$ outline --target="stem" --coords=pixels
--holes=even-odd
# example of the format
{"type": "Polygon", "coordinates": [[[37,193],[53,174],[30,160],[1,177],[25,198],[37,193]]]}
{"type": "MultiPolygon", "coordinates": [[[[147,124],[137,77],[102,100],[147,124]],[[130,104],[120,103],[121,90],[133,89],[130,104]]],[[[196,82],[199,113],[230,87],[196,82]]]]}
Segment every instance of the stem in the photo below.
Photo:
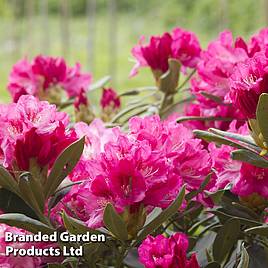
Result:
{"type": "Polygon", "coordinates": [[[196,69],[194,69],[186,78],[183,82],[177,89],[178,91],[183,88],[195,73],[196,71],[196,69]]]}

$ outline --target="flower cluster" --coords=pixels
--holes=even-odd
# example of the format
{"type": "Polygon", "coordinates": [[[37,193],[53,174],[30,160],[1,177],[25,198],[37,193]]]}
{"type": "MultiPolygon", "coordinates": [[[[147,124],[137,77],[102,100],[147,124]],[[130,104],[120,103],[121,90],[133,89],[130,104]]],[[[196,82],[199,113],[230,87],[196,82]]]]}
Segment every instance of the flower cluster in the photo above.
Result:
{"type": "Polygon", "coordinates": [[[66,127],[69,121],[67,114],[63,112],[58,112],[55,105],[51,105],[45,101],[40,101],[31,95],[20,96],[17,103],[14,103],[0,106],[1,113],[0,120],[2,127],[0,131],[0,137],[1,161],[4,166],[16,170],[29,170],[30,164],[37,164],[43,167],[51,165],[62,150],[71,143],[76,140],[76,134],[72,131],[68,131],[66,127]]]}
{"type": "MultiPolygon", "coordinates": [[[[83,179],[84,183],[73,188],[71,192],[64,198],[65,207],[69,205],[71,209],[66,212],[76,209],[76,214],[91,227],[101,226],[103,211],[108,202],[112,203],[121,214],[128,208],[130,216],[143,208],[159,207],[165,208],[173,201],[182,185],[187,182],[187,191],[197,190],[210,171],[212,163],[208,151],[203,148],[200,140],[194,139],[192,133],[182,125],[178,125],[175,120],[169,120],[162,122],[157,115],[143,118],[133,117],[129,123],[130,132],[124,133],[118,128],[105,130],[98,120],[93,125],[87,126],[80,123],[74,128],[87,137],[83,156],[71,177],[72,180],[83,179]],[[93,202],[88,202],[89,197],[93,202]]],[[[210,202],[201,195],[197,197],[200,202],[210,202]]],[[[207,187],[207,190],[214,186],[213,181],[207,187]]],[[[59,211],[58,206],[55,211],[59,211]]]]}
{"type": "Polygon", "coordinates": [[[144,37],[140,38],[140,43],[132,49],[132,55],[136,58],[137,62],[131,72],[131,76],[137,74],[139,68],[142,67],[149,66],[151,69],[157,81],[161,75],[167,71],[169,67],[168,62],[169,59],[175,59],[179,61],[184,67],[194,68],[198,61],[200,54],[201,50],[198,39],[194,33],[186,31],[180,28],[176,28],[170,33],[165,33],[161,36],[155,36],[151,37],[149,44],[143,46],[144,37]]]}
{"type": "Polygon", "coordinates": [[[21,95],[25,95],[29,94],[37,97],[42,100],[49,100],[47,101],[57,104],[61,104],[64,92],[69,98],[74,97],[79,95],[81,89],[87,90],[92,78],[90,74],[81,73],[81,68],[79,64],[77,64],[73,67],[68,67],[64,59],[62,58],[56,58],[39,55],[30,62],[26,59],[21,60],[14,65],[9,77],[8,89],[14,102],[17,102],[21,95]]]}
{"type": "Polygon", "coordinates": [[[186,256],[189,243],[186,235],[182,233],[177,233],[168,238],[162,235],[159,235],[155,237],[149,236],[145,239],[141,245],[138,250],[140,262],[147,268],[155,268],[159,267],[168,268],[178,267],[189,268],[198,268],[200,267],[197,261],[195,253],[191,255],[190,259],[187,259],[187,256],[186,256]]]}

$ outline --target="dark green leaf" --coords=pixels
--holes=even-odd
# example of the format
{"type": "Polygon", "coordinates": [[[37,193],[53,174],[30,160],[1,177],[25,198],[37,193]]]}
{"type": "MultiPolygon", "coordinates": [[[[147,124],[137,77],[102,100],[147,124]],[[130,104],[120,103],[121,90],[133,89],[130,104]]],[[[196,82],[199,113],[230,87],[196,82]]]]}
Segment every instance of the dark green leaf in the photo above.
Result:
{"type": "Polygon", "coordinates": [[[229,253],[232,249],[236,242],[237,242],[240,231],[240,223],[239,219],[231,218],[233,219],[228,220],[220,229],[214,241],[213,246],[213,254],[214,260],[220,263],[224,263],[225,260],[229,253]]]}
{"type": "Polygon", "coordinates": [[[175,214],[179,209],[184,199],[185,193],[185,184],[181,189],[177,197],[171,204],[168,208],[164,210],[153,220],[147,225],[143,228],[138,236],[135,244],[137,244],[142,241],[145,237],[151,233],[167,220],[175,214]]]}
{"type": "Polygon", "coordinates": [[[242,149],[240,150],[236,150],[230,153],[233,160],[237,160],[249,163],[255,166],[263,168],[267,168],[268,166],[268,160],[256,153],[254,153],[251,151],[242,149]]]}
{"type": "Polygon", "coordinates": [[[112,204],[108,203],[104,211],[104,213],[103,220],[106,228],[121,241],[126,241],[128,238],[128,233],[126,225],[121,216],[117,213],[112,204]]]}
{"type": "Polygon", "coordinates": [[[22,214],[16,213],[6,213],[8,214],[4,214],[0,215],[0,223],[3,223],[8,225],[13,226],[24,229],[33,233],[37,233],[39,231],[43,233],[50,234],[54,232],[54,230],[50,227],[43,223],[39,221],[26,216],[22,214]]]}
{"type": "Polygon", "coordinates": [[[215,262],[209,262],[211,263],[207,263],[209,264],[204,267],[206,268],[221,268],[221,265],[219,263],[215,262]]]}
{"type": "Polygon", "coordinates": [[[100,232],[96,230],[90,228],[86,226],[83,222],[68,215],[64,212],[63,212],[62,216],[65,228],[70,232],[68,233],[75,234],[85,234],[89,232],[93,234],[99,234],[100,232]]]}
{"type": "Polygon", "coordinates": [[[48,268],[65,268],[67,267],[63,264],[55,263],[50,263],[49,265],[48,263],[48,268]]]}
{"type": "Polygon", "coordinates": [[[45,196],[48,197],[55,192],[57,188],[68,174],[71,172],[76,165],[80,158],[83,151],[85,138],[84,137],[79,140],[75,142],[70,145],[59,155],[54,164],[48,177],[45,187],[45,196]]]}
{"type": "Polygon", "coordinates": [[[11,174],[2,166],[0,164],[0,185],[8,190],[17,194],[19,194],[18,191],[18,186],[15,180],[11,174]]]}
{"type": "Polygon", "coordinates": [[[18,196],[14,193],[4,188],[0,188],[0,209],[5,213],[19,213],[23,214],[32,218],[38,219],[37,215],[34,212],[32,208],[28,205],[18,196]]]}
{"type": "Polygon", "coordinates": [[[255,227],[250,228],[245,230],[246,233],[248,233],[262,236],[267,237],[268,237],[268,224],[264,224],[266,225],[263,225],[255,227]]]}
{"type": "Polygon", "coordinates": [[[267,125],[268,119],[268,95],[267,93],[263,93],[259,98],[258,104],[256,112],[256,118],[261,132],[263,136],[264,141],[268,144],[268,123],[267,125]]]}

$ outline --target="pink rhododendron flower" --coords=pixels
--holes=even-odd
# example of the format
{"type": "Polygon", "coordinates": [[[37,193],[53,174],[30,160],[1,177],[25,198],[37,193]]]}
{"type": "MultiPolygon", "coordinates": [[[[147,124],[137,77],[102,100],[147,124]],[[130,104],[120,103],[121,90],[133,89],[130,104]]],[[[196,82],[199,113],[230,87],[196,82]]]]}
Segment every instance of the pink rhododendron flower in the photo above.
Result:
{"type": "Polygon", "coordinates": [[[171,46],[172,50],[172,58],[178,59],[180,61],[182,65],[186,67],[195,68],[199,60],[200,55],[201,51],[200,45],[198,39],[194,33],[186,31],[183,29],[179,28],[175,28],[172,32],[172,37],[173,41],[171,46]]]}
{"type": "Polygon", "coordinates": [[[9,77],[8,89],[14,101],[16,103],[20,96],[28,94],[33,95],[41,99],[50,99],[57,102],[61,95],[60,90],[64,90],[69,97],[73,97],[78,96],[82,88],[87,89],[91,81],[91,75],[87,74],[81,73],[79,64],[76,64],[75,67],[68,67],[63,58],[57,58],[39,55],[30,62],[26,59],[20,61],[14,65],[9,77]],[[52,90],[52,93],[47,91],[52,90]]]}
{"type": "MultiPolygon", "coordinates": [[[[38,156],[40,163],[48,163],[49,155],[51,156],[65,144],[69,144],[69,138],[72,136],[65,136],[65,128],[69,121],[67,114],[62,112],[58,112],[55,105],[51,105],[45,101],[38,101],[35,97],[28,95],[20,97],[17,103],[2,105],[0,109],[2,112],[0,116],[1,129],[0,130],[0,147],[3,153],[3,165],[6,167],[11,167],[16,156],[18,161],[24,167],[28,166],[28,162],[33,155],[38,156]],[[30,158],[24,158],[28,156],[30,158]]],[[[53,157],[54,160],[55,155],[53,157]]]]}
{"type": "Polygon", "coordinates": [[[187,257],[187,251],[189,243],[186,235],[182,233],[177,233],[168,238],[162,235],[157,235],[156,237],[148,236],[142,243],[138,249],[139,257],[140,262],[147,268],[198,268],[200,267],[197,261],[195,253],[194,255],[193,253],[189,259],[187,257]]]}
{"type": "MultiPolygon", "coordinates": [[[[237,63],[243,61],[248,57],[244,49],[240,48],[236,48],[233,44],[232,34],[228,31],[225,31],[220,34],[219,38],[209,44],[207,50],[201,53],[201,59],[197,66],[198,76],[191,79],[191,90],[193,95],[197,98],[196,103],[197,107],[195,109],[187,108],[186,116],[194,116],[197,114],[202,117],[222,117],[235,118],[239,119],[243,118],[240,112],[235,108],[227,103],[224,98],[228,93],[230,89],[229,86],[229,78],[233,72],[233,70],[237,63]],[[203,92],[208,95],[209,96],[204,96],[203,92]]],[[[228,122],[211,121],[208,126],[203,125],[203,129],[210,127],[217,127],[224,130],[228,129],[228,122]]]]}
{"type": "MultiPolygon", "coordinates": [[[[170,119],[162,122],[159,116],[150,116],[145,118],[133,117],[129,123],[130,131],[126,133],[121,132],[119,128],[104,129],[98,120],[93,125],[87,126],[81,123],[75,125],[78,136],[86,135],[86,142],[83,155],[70,177],[73,181],[84,179],[84,183],[78,186],[64,198],[64,205],[71,208],[67,211],[77,211],[76,214],[91,227],[97,227],[102,226],[102,214],[107,203],[111,202],[120,213],[127,209],[136,211],[141,205],[150,211],[152,207],[166,208],[174,200],[184,182],[187,183],[187,191],[197,190],[210,171],[212,163],[208,151],[202,147],[201,140],[194,139],[191,131],[180,124],[176,123],[175,119],[170,119]],[[93,201],[89,203],[89,197],[93,201]]],[[[210,201],[201,194],[196,199],[201,202],[210,205],[210,201]]],[[[214,187],[213,178],[206,189],[214,187]]],[[[55,211],[59,211],[58,206],[55,211]]]]}
{"type": "Polygon", "coordinates": [[[102,96],[101,99],[100,103],[102,108],[104,109],[108,107],[111,107],[112,109],[116,109],[120,107],[121,103],[119,98],[115,90],[111,88],[103,88],[102,96]]]}
{"type": "Polygon", "coordinates": [[[268,91],[267,87],[268,83],[268,59],[265,53],[260,52],[255,54],[253,58],[249,58],[244,62],[237,65],[230,79],[230,85],[231,89],[227,99],[231,101],[233,105],[239,109],[243,113],[245,117],[250,118],[256,118],[256,110],[259,98],[262,93],[267,93],[268,91]]]}
{"type": "Polygon", "coordinates": [[[165,33],[161,36],[152,36],[148,45],[144,45],[142,44],[144,37],[141,38],[139,44],[132,49],[132,55],[136,58],[137,62],[131,72],[131,76],[136,75],[140,67],[149,66],[153,71],[157,77],[168,70],[168,60],[171,55],[171,48],[172,38],[169,33],[165,33]]]}
{"type": "Polygon", "coordinates": [[[186,31],[180,28],[175,28],[171,34],[166,32],[161,36],[151,36],[149,44],[143,46],[144,37],[141,38],[139,44],[132,49],[132,55],[136,58],[137,62],[130,74],[132,76],[136,75],[140,67],[149,66],[152,70],[156,79],[157,79],[164,73],[168,70],[168,59],[172,58],[180,61],[183,66],[192,68],[196,66],[201,50],[198,40],[194,33],[186,31]]]}

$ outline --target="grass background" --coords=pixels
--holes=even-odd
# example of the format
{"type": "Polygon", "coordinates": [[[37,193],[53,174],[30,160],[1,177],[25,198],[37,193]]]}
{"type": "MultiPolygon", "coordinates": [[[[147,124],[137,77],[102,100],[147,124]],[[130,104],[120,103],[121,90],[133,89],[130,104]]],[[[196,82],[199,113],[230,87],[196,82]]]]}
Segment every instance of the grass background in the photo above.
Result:
{"type": "MultiPolygon", "coordinates": [[[[117,49],[115,66],[116,74],[112,83],[119,91],[134,87],[152,85],[154,80],[148,69],[143,69],[136,77],[129,79],[128,75],[133,65],[131,61],[131,48],[137,43],[140,36],[144,35],[148,37],[151,35],[160,34],[165,31],[169,31],[176,26],[184,27],[189,30],[194,31],[199,37],[202,47],[206,47],[209,41],[217,36],[219,31],[228,28],[232,30],[235,36],[241,35],[246,38],[255,31],[265,26],[266,15],[264,9],[264,0],[250,0],[238,1],[224,0],[224,6],[222,0],[170,0],[164,1],[156,0],[152,1],[134,0],[117,0],[118,12],[116,19],[117,31],[117,49]]],[[[0,0],[0,102],[6,102],[10,100],[6,87],[8,76],[13,64],[22,57],[26,56],[30,58],[44,52],[41,48],[47,47],[47,54],[55,56],[62,56],[62,46],[61,17],[57,9],[58,1],[53,0],[49,2],[50,11],[47,23],[48,27],[44,29],[41,18],[36,8],[32,19],[22,14],[15,16],[14,11],[7,0],[0,0]],[[50,38],[45,40],[46,35],[50,38]]],[[[81,9],[78,13],[72,5],[73,11],[69,20],[70,46],[66,59],[69,65],[80,62],[84,71],[91,71],[95,81],[109,73],[109,63],[110,59],[109,50],[111,33],[109,34],[111,27],[105,0],[97,0],[98,7],[96,19],[94,60],[94,69],[89,69],[87,48],[88,36],[88,19],[83,12],[84,0],[69,0],[77,9],[81,9]]],[[[18,0],[20,4],[28,0],[18,0]]]]}

